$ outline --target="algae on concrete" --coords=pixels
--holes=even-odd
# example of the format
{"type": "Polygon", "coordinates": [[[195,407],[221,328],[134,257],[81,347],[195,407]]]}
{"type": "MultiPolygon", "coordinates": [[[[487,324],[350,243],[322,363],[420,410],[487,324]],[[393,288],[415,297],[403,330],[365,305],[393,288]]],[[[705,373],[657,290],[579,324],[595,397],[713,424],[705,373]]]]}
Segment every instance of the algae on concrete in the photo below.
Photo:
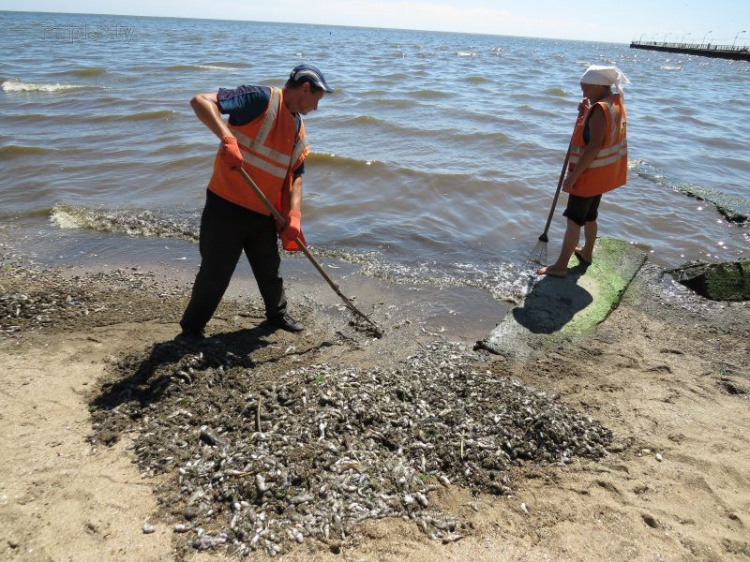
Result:
{"type": "Polygon", "coordinates": [[[558,340],[591,333],[617,306],[628,285],[646,260],[645,253],[626,242],[613,239],[599,238],[595,247],[593,263],[589,266],[578,263],[577,258],[572,257],[566,278],[540,277],[529,294],[520,305],[512,309],[494,330],[476,346],[505,356],[526,357],[534,350],[554,345],[558,340]]]}
{"type": "Polygon", "coordinates": [[[732,222],[742,223],[747,221],[750,217],[750,201],[740,196],[725,193],[720,190],[713,188],[690,185],[681,185],[677,187],[681,193],[712,203],[722,215],[732,222]]]}
{"type": "Polygon", "coordinates": [[[678,268],[668,271],[677,281],[704,297],[715,301],[741,301],[750,300],[750,258],[734,262],[712,264],[701,262],[690,262],[678,268]]]}

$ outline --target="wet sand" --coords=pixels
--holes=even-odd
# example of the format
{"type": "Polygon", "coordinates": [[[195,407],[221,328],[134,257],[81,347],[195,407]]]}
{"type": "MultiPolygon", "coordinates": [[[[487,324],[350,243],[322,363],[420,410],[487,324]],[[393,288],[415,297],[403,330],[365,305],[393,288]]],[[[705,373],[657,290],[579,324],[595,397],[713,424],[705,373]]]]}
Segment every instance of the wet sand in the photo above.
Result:
{"type": "MultiPolygon", "coordinates": [[[[481,368],[496,378],[506,376],[558,396],[563,403],[600,421],[615,437],[602,460],[572,459],[569,464],[548,466],[520,463],[512,469],[511,495],[499,496],[469,490],[455,483],[429,494],[432,505],[462,522],[461,538],[451,541],[431,540],[410,520],[388,519],[363,523],[338,549],[311,539],[277,560],[747,560],[750,556],[750,372],[750,313],[747,303],[722,304],[694,299],[673,300],[662,295],[654,271],[648,268],[635,279],[619,308],[588,338],[566,340],[520,363],[477,351],[481,368]]],[[[4,560],[212,560],[233,559],[220,549],[210,554],[193,551],[160,510],[154,489],[170,475],[149,476],[134,462],[133,435],[124,434],[113,447],[92,442],[91,404],[122,358],[173,338],[189,286],[172,283],[148,272],[129,270],[71,277],[71,273],[30,270],[7,261],[0,275],[3,298],[0,417],[4,427],[0,443],[0,557],[4,560]],[[32,311],[19,295],[41,299],[32,311]],[[156,532],[143,534],[143,523],[153,523],[156,532]]],[[[395,365],[439,339],[472,344],[501,317],[470,323],[460,312],[454,324],[418,317],[426,299],[439,299],[442,291],[416,287],[391,290],[383,283],[346,277],[357,292],[357,304],[387,331],[382,341],[365,338],[347,325],[348,315],[318,283],[289,288],[294,312],[310,327],[301,335],[263,331],[264,356],[283,358],[304,368],[321,362],[358,368],[395,365]]],[[[209,328],[209,334],[241,334],[256,330],[263,320],[257,301],[226,300],[209,328]]]]}

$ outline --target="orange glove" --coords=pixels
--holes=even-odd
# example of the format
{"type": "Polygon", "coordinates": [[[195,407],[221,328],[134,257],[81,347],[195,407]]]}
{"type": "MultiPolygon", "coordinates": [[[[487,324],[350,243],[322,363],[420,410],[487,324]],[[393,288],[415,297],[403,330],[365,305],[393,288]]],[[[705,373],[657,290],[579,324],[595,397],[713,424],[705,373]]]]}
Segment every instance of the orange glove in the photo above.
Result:
{"type": "Polygon", "coordinates": [[[229,135],[221,138],[221,155],[223,160],[230,168],[235,169],[241,167],[243,162],[243,158],[236,139],[234,136],[229,135]]]}
{"type": "Polygon", "coordinates": [[[285,226],[281,232],[281,237],[282,243],[285,248],[291,243],[295,241],[298,236],[299,238],[301,231],[301,211],[291,210],[285,220],[285,226]]]}

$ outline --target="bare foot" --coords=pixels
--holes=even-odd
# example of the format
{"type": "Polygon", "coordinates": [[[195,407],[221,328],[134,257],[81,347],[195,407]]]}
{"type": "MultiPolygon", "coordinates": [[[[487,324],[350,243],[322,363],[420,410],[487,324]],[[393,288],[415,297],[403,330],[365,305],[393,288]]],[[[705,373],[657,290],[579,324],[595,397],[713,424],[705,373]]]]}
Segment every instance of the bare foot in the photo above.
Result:
{"type": "Polygon", "coordinates": [[[547,266],[541,268],[537,270],[537,275],[549,275],[555,277],[562,278],[566,277],[567,273],[567,269],[556,269],[551,266],[547,266]]]}
{"type": "Polygon", "coordinates": [[[593,256],[583,253],[583,247],[577,246],[575,250],[574,254],[581,263],[586,266],[591,265],[593,256]]]}

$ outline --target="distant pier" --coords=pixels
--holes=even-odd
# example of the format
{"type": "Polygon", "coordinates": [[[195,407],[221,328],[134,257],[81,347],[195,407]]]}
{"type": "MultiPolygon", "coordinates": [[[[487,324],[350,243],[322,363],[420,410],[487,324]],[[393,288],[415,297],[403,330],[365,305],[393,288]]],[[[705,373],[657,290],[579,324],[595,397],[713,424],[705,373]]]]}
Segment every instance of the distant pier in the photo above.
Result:
{"type": "Polygon", "coordinates": [[[630,48],[678,53],[689,54],[708,57],[750,61],[750,52],[746,46],[737,46],[702,44],[674,43],[647,41],[634,41],[630,43],[630,48]]]}

